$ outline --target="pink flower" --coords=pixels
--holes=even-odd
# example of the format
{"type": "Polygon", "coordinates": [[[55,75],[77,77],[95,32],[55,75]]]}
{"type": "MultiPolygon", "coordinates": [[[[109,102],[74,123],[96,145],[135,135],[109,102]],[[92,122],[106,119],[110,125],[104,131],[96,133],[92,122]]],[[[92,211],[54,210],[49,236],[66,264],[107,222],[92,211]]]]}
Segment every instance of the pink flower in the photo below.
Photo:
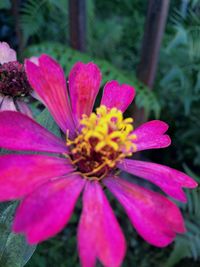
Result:
{"type": "Polygon", "coordinates": [[[10,62],[15,61],[17,60],[16,53],[13,49],[12,50],[6,42],[0,42],[0,64],[2,64],[10,62]]]}
{"type": "Polygon", "coordinates": [[[7,110],[11,110],[16,111],[18,110],[23,113],[29,116],[33,116],[30,110],[26,104],[23,100],[23,97],[28,95],[32,90],[27,80],[23,64],[17,63],[16,52],[10,48],[8,44],[4,42],[0,42],[0,111],[7,110]]]}
{"type": "Polygon", "coordinates": [[[48,152],[48,154],[5,155],[0,157],[0,188],[0,201],[20,199],[21,203],[18,208],[14,219],[13,230],[17,233],[25,234],[30,244],[34,244],[52,237],[65,227],[70,218],[77,200],[83,191],[83,208],[78,228],[78,249],[82,267],[94,267],[97,257],[105,267],[117,267],[121,265],[126,251],[126,246],[124,236],[105,194],[104,188],[108,188],[124,208],[131,222],[141,236],[150,244],[160,247],[164,247],[173,241],[177,233],[185,233],[184,222],[180,211],[175,204],[164,196],[119,177],[117,174],[118,170],[123,170],[154,183],[170,196],[180,201],[186,202],[186,197],[182,187],[194,188],[198,185],[194,180],[185,174],[165,166],[126,158],[136,152],[143,150],[155,148],[163,148],[170,145],[170,137],[164,133],[168,130],[167,124],[158,120],[148,122],[134,130],[131,118],[124,119],[122,114],[133,100],[135,93],[134,88],[125,84],[120,85],[115,81],[108,82],[105,86],[100,106],[94,114],[92,110],[101,82],[101,72],[95,64],[91,63],[86,64],[80,63],[75,64],[70,73],[68,82],[69,96],[63,70],[50,56],[41,55],[38,66],[27,60],[26,65],[26,71],[30,83],[51,113],[55,120],[66,136],[66,142],[50,133],[36,122],[24,115],[16,112],[8,111],[0,113],[0,146],[5,148],[14,150],[48,152]]]}

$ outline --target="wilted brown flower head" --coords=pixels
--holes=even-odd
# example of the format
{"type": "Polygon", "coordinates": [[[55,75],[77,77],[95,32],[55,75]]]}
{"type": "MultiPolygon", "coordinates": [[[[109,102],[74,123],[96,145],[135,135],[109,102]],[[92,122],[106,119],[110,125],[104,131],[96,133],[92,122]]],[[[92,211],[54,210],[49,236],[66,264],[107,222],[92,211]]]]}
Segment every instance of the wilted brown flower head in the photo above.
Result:
{"type": "Polygon", "coordinates": [[[12,62],[5,63],[1,65],[0,66],[0,93],[4,95],[15,97],[25,96],[29,94],[31,90],[31,88],[27,80],[23,65],[16,61],[12,61],[12,62]]]}

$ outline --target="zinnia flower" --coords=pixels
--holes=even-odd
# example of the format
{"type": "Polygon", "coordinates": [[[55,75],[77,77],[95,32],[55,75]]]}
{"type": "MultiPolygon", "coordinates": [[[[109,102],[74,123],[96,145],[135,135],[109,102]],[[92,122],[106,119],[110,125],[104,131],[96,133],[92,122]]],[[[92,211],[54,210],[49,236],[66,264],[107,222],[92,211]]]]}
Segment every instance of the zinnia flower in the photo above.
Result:
{"type": "Polygon", "coordinates": [[[78,62],[72,69],[69,75],[67,88],[63,69],[52,59],[46,55],[41,55],[38,66],[27,60],[26,65],[26,71],[30,83],[43,102],[49,110],[66,137],[66,142],[58,138],[29,117],[16,112],[6,111],[0,113],[0,146],[12,150],[47,152],[46,154],[6,155],[0,157],[0,201],[20,199],[21,202],[16,212],[13,227],[14,232],[25,234],[29,243],[34,244],[50,238],[63,229],[69,220],[80,193],[83,192],[83,208],[78,228],[78,249],[82,267],[93,267],[98,258],[105,267],[117,267],[121,265],[126,251],[126,245],[124,236],[105,194],[104,188],[108,188],[124,208],[131,222],[137,231],[147,242],[158,247],[164,247],[173,241],[177,233],[185,233],[184,222],[180,211],[176,205],[166,197],[118,176],[119,170],[123,170],[153,183],[162,189],[168,195],[180,201],[186,202],[186,196],[181,187],[192,188],[197,186],[196,182],[186,174],[162,165],[125,158],[139,151],[149,149],[166,147],[170,145],[170,137],[164,133],[168,130],[167,124],[158,120],[148,122],[134,130],[132,124],[132,118],[123,119],[123,113],[132,101],[135,94],[134,88],[126,84],[120,85],[115,81],[110,81],[105,85],[100,107],[92,112],[93,107],[101,82],[101,73],[97,66],[92,63],[85,64],[78,62]]]}
{"type": "Polygon", "coordinates": [[[28,95],[32,90],[28,82],[24,68],[23,64],[18,62],[16,56],[16,52],[10,48],[8,44],[4,42],[0,42],[0,110],[8,110],[19,111],[31,117],[31,112],[27,105],[23,100],[24,97],[28,95]]]}

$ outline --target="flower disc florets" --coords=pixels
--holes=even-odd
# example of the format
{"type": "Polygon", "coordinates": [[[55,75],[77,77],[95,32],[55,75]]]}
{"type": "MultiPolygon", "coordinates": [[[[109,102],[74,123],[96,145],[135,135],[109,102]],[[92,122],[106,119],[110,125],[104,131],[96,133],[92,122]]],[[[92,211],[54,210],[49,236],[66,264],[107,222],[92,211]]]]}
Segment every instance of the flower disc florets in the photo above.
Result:
{"type": "Polygon", "coordinates": [[[7,95],[12,97],[16,97],[25,96],[29,94],[32,89],[28,82],[23,65],[16,61],[12,61],[12,62],[5,63],[1,65],[0,66],[0,93],[4,95],[7,95]]]}
{"type": "Polygon", "coordinates": [[[133,128],[132,124],[133,120],[132,118],[123,119],[123,115],[121,111],[115,108],[107,109],[106,106],[100,106],[96,111],[96,113],[91,113],[91,116],[83,115],[80,125],[82,126],[80,134],[72,141],[67,139],[67,145],[71,146],[71,151],[74,162],[77,164],[78,170],[85,176],[83,177],[101,179],[110,171],[114,168],[119,161],[127,156],[131,156],[134,151],[135,151],[136,147],[133,142],[136,137],[133,133],[132,135],[133,128]]]}

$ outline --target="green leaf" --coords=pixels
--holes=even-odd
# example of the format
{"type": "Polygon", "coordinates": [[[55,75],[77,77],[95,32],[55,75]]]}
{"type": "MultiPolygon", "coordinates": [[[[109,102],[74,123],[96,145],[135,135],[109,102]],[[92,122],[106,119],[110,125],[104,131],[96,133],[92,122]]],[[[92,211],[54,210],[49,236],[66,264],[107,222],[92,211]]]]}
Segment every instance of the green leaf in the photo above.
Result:
{"type": "Polygon", "coordinates": [[[0,243],[0,267],[23,267],[28,261],[34,252],[36,248],[36,246],[32,246],[28,245],[24,237],[20,235],[17,235],[11,232],[11,228],[13,220],[14,213],[16,208],[17,203],[0,203],[0,238],[1,236],[0,243]]]}
{"type": "Polygon", "coordinates": [[[33,35],[33,34],[37,34],[44,22],[44,19],[41,12],[43,6],[46,2],[45,0],[39,1],[41,2],[34,0],[27,0],[29,1],[25,1],[22,6],[20,11],[21,15],[21,19],[20,20],[21,26],[24,36],[25,40],[27,41],[29,37],[33,35]]]}
{"type": "MultiPolygon", "coordinates": [[[[190,190],[186,190],[187,198],[188,200],[187,204],[180,204],[184,213],[185,217],[185,221],[187,232],[183,235],[178,235],[175,241],[174,248],[167,260],[163,265],[165,267],[172,267],[176,265],[181,260],[185,258],[191,258],[196,261],[196,260],[200,259],[200,193],[199,188],[198,188],[191,191],[190,190]]],[[[187,169],[191,174],[191,171],[188,167],[187,169]]]]}
{"type": "Polygon", "coordinates": [[[36,118],[37,122],[42,125],[47,129],[54,134],[59,137],[61,136],[61,132],[60,132],[59,128],[56,123],[47,109],[44,109],[36,118]]]}
{"type": "Polygon", "coordinates": [[[4,1],[0,1],[0,10],[3,9],[10,9],[11,8],[11,4],[9,0],[2,0],[4,1]]]}
{"type": "Polygon", "coordinates": [[[175,266],[179,261],[180,263],[180,260],[188,256],[189,252],[188,253],[188,248],[187,241],[186,243],[184,239],[183,238],[183,242],[182,243],[180,239],[179,242],[176,242],[174,248],[167,261],[164,265],[164,267],[171,267],[175,266]]]}
{"type": "Polygon", "coordinates": [[[188,175],[192,177],[199,183],[200,183],[200,176],[199,176],[195,173],[184,163],[183,165],[184,169],[188,175]]]}

